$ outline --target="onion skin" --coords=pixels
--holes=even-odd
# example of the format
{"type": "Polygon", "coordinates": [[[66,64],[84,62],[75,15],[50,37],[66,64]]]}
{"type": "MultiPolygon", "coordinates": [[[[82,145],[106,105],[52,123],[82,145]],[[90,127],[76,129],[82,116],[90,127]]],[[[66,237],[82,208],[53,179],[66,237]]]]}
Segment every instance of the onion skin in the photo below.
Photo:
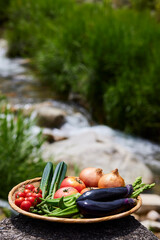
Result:
{"type": "Polygon", "coordinates": [[[125,182],[123,178],[119,175],[118,169],[113,170],[111,173],[107,174],[104,174],[100,179],[98,183],[98,187],[101,188],[110,188],[119,187],[123,187],[125,186],[125,182]]]}
{"type": "Polygon", "coordinates": [[[103,170],[101,168],[97,168],[91,167],[90,168],[86,168],[82,170],[79,176],[80,179],[84,182],[87,187],[98,187],[98,183],[100,179],[103,175],[103,170]]]}

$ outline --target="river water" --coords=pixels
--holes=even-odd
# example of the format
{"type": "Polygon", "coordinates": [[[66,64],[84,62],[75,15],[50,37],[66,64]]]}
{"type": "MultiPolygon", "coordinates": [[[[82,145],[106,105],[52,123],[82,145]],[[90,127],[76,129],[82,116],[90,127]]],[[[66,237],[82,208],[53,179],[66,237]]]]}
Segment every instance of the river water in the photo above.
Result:
{"type": "Polygon", "coordinates": [[[46,101],[51,101],[54,106],[64,110],[67,112],[66,123],[59,129],[53,129],[54,133],[64,136],[68,136],[76,134],[80,132],[86,132],[90,129],[104,136],[111,139],[117,143],[123,146],[128,150],[136,155],[139,159],[147,164],[157,177],[159,176],[160,170],[160,145],[150,142],[150,141],[128,135],[104,125],[91,124],[91,118],[88,112],[84,109],[77,106],[54,100],[52,91],[46,87],[42,88],[36,78],[31,75],[25,64],[28,62],[27,60],[18,58],[14,59],[10,59],[6,56],[7,50],[7,43],[4,39],[0,39],[0,89],[1,93],[5,95],[11,103],[24,105],[24,107],[28,104],[41,102],[46,101]]]}

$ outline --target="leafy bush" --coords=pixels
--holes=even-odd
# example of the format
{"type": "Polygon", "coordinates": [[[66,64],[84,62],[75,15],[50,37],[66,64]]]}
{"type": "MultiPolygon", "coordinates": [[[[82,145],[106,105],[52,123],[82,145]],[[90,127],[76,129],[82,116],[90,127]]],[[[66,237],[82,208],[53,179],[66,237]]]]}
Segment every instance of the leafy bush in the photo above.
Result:
{"type": "Polygon", "coordinates": [[[155,1],[147,0],[145,9],[144,5],[144,1],[134,1],[134,8],[146,10],[141,12],[134,9],[120,9],[114,10],[105,4],[86,4],[88,3],[79,4],[71,0],[48,0],[39,2],[28,0],[13,0],[10,9],[10,28],[8,36],[11,44],[10,53],[17,54],[28,54],[33,57],[36,72],[43,84],[47,84],[51,86],[55,92],[66,98],[70,92],[76,92],[81,94],[88,103],[90,111],[97,121],[108,124],[113,127],[156,140],[160,140],[157,133],[160,129],[159,122],[159,71],[160,54],[159,50],[160,26],[146,8],[154,8],[155,1]]]}
{"type": "Polygon", "coordinates": [[[40,50],[36,59],[36,65],[42,80],[46,83],[50,82],[54,90],[60,93],[74,91],[82,94],[87,100],[90,107],[90,111],[97,121],[108,124],[112,127],[159,141],[160,140],[156,133],[159,129],[159,105],[160,101],[158,92],[159,70],[159,49],[158,45],[160,34],[160,27],[155,20],[151,18],[149,13],[145,12],[141,13],[126,9],[114,11],[110,9],[106,10],[101,6],[96,7],[92,5],[81,5],[74,9],[72,13],[64,24],[59,35],[56,36],[56,41],[50,41],[45,47],[40,50]]]}
{"type": "Polygon", "coordinates": [[[6,35],[9,41],[10,48],[9,49],[9,54],[11,57],[18,56],[34,56],[36,51],[39,50],[47,38],[51,37],[54,38],[57,28],[57,17],[61,22],[65,17],[65,9],[71,9],[73,0],[49,0],[45,1],[41,0],[37,1],[29,0],[12,0],[9,7],[9,20],[8,27],[9,31],[7,31],[6,35]]]}
{"type": "Polygon", "coordinates": [[[40,153],[40,149],[43,141],[40,133],[34,137],[31,132],[31,128],[33,123],[31,120],[24,119],[20,113],[15,117],[9,110],[5,109],[5,111],[1,112],[0,119],[0,179],[1,177],[0,186],[0,198],[7,199],[7,196],[12,187],[24,180],[36,177],[41,176],[42,172],[44,168],[45,164],[42,159],[40,153]]]}
{"type": "Polygon", "coordinates": [[[132,6],[134,8],[138,10],[153,9],[155,9],[156,1],[158,0],[131,0],[132,6]]]}
{"type": "Polygon", "coordinates": [[[8,8],[11,1],[9,0],[1,0],[0,3],[0,25],[2,25],[7,19],[8,21],[8,8]]]}

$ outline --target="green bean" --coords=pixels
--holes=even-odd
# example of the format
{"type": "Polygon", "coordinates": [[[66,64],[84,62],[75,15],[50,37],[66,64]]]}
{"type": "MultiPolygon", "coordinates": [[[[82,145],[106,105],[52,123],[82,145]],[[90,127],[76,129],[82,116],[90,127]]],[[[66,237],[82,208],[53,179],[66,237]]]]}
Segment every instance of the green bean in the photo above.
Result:
{"type": "Polygon", "coordinates": [[[69,207],[75,204],[76,202],[76,198],[74,197],[68,201],[66,202],[64,202],[64,197],[62,197],[59,202],[58,207],[62,209],[68,208],[69,207]]]}
{"type": "Polygon", "coordinates": [[[83,214],[82,216],[79,212],[78,214],[73,215],[72,218],[75,219],[79,218],[83,218],[83,214]]]}
{"type": "Polygon", "coordinates": [[[49,214],[52,213],[44,208],[42,208],[41,211],[46,214],[49,214]]]}
{"type": "MultiPolygon", "coordinates": [[[[54,199],[42,199],[42,202],[36,206],[39,207],[40,207],[46,203],[47,204],[49,204],[53,206],[58,207],[59,205],[59,201],[60,203],[61,198],[58,198],[54,199]]],[[[64,202],[68,202],[70,199],[71,201],[75,198],[76,199],[81,195],[78,193],[76,194],[74,194],[63,198],[63,199],[64,202]]]]}
{"type": "Polygon", "coordinates": [[[43,212],[44,211],[35,209],[30,212],[38,214],[43,214],[43,212]]]}
{"type": "Polygon", "coordinates": [[[39,207],[46,203],[47,200],[51,198],[50,197],[53,195],[51,194],[49,195],[45,198],[40,198],[41,202],[42,203],[40,203],[36,206],[39,207]]]}
{"type": "Polygon", "coordinates": [[[48,215],[48,216],[53,217],[69,217],[79,212],[79,211],[76,205],[74,205],[72,206],[67,208],[59,211],[57,212],[53,212],[49,214],[48,215]]]}

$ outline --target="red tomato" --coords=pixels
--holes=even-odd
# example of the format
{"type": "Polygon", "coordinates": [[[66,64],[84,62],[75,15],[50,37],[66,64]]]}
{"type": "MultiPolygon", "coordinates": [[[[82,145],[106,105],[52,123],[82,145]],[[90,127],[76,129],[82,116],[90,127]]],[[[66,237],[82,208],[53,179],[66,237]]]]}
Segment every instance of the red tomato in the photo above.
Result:
{"type": "Polygon", "coordinates": [[[33,193],[32,195],[37,201],[39,204],[41,201],[40,197],[41,198],[42,198],[42,194],[40,193],[33,193]]]}
{"type": "Polygon", "coordinates": [[[76,189],[77,189],[78,192],[81,192],[83,188],[84,189],[86,187],[83,181],[82,180],[81,181],[79,177],[68,177],[64,179],[61,184],[60,188],[65,187],[72,187],[76,189]]]}
{"type": "Polygon", "coordinates": [[[25,197],[20,197],[16,199],[15,200],[15,206],[16,204],[19,208],[21,204],[25,199],[23,198],[25,197]]]}
{"type": "Polygon", "coordinates": [[[27,198],[24,199],[31,202],[32,206],[35,206],[37,203],[37,201],[35,197],[31,196],[27,198]]]}
{"type": "Polygon", "coordinates": [[[32,191],[36,193],[41,193],[42,195],[42,191],[39,187],[35,187],[32,191]]]}
{"type": "Polygon", "coordinates": [[[25,197],[25,193],[23,192],[18,192],[15,194],[15,198],[25,197]]]}
{"type": "Polygon", "coordinates": [[[22,202],[20,206],[20,208],[26,211],[30,211],[29,210],[32,205],[30,201],[26,200],[22,202]]]}
{"type": "Polygon", "coordinates": [[[25,197],[27,198],[28,197],[32,197],[33,196],[33,192],[30,192],[26,193],[25,197]]]}
{"type": "Polygon", "coordinates": [[[61,198],[63,195],[64,197],[67,196],[78,193],[77,189],[76,189],[72,187],[65,187],[58,189],[55,193],[54,198],[61,198]]]}
{"type": "Polygon", "coordinates": [[[25,189],[28,189],[32,191],[35,187],[31,184],[27,184],[25,187],[25,189]]]}
{"type": "Polygon", "coordinates": [[[28,189],[25,189],[24,191],[25,197],[27,193],[32,192],[28,189]]]}

